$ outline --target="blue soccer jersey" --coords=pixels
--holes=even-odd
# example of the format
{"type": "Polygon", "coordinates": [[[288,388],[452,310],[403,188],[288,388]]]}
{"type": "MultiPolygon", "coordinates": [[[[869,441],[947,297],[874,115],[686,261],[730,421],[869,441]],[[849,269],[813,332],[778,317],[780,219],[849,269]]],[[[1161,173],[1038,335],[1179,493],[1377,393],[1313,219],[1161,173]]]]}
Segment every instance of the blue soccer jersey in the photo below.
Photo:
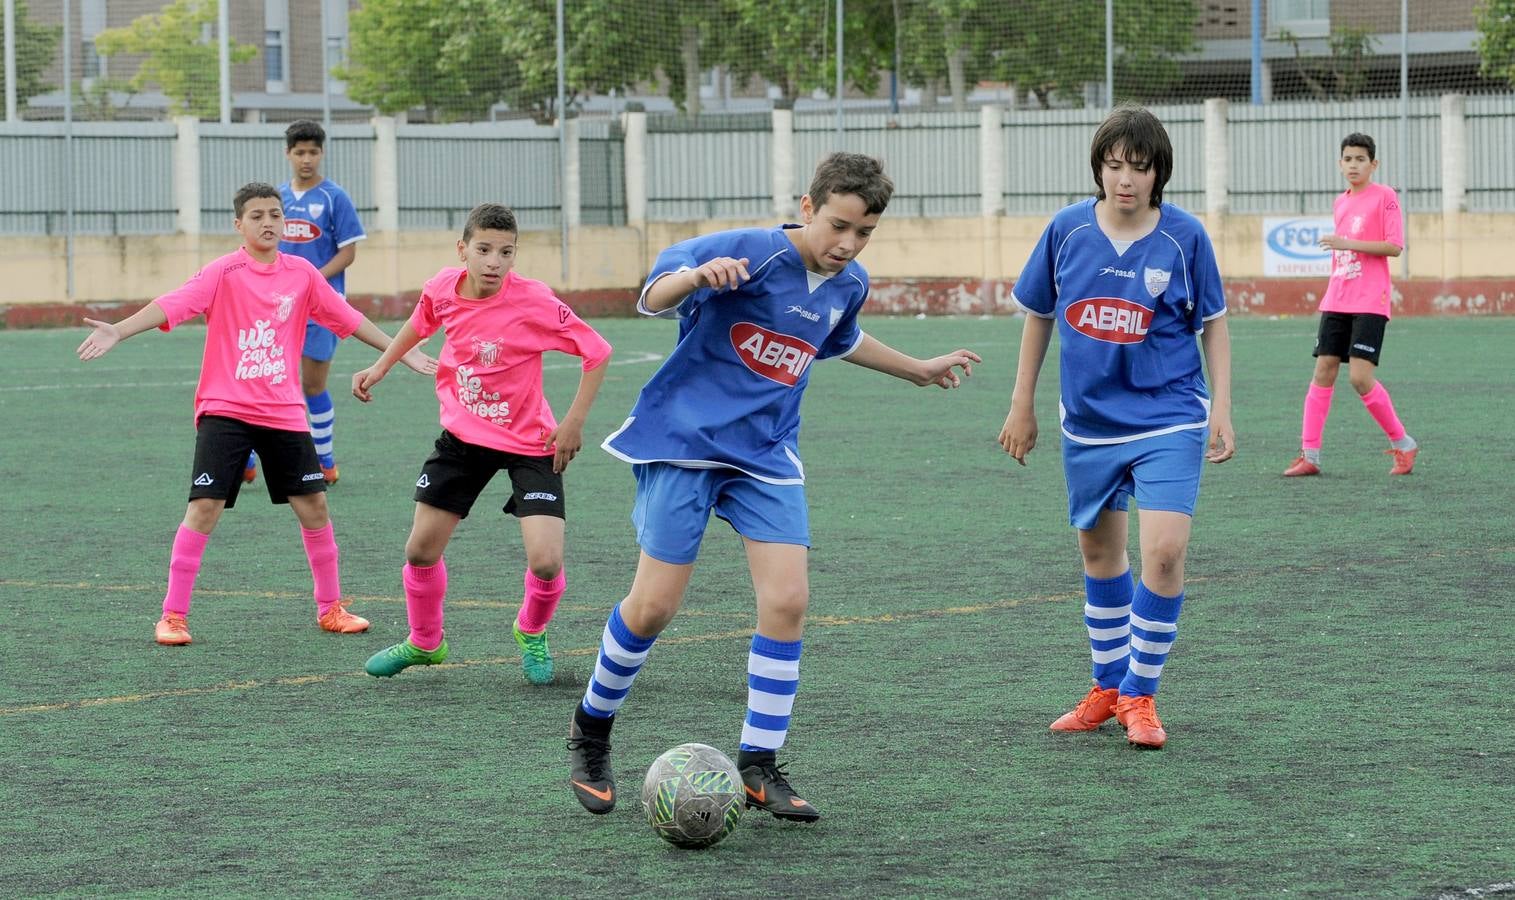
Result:
{"type": "Polygon", "coordinates": [[[1085,444],[1117,443],[1180,430],[1204,428],[1208,425],[1209,399],[1197,337],[1206,322],[1226,313],[1223,289],[1212,246],[1199,220],[1175,206],[1163,203],[1156,229],[1121,252],[1096,222],[1094,198],[1063,208],[1050,222],[1014,285],[1014,299],[1032,315],[1056,319],[1060,341],[1061,429],[1070,440],[1085,444]]]}
{"type": "MultiPolygon", "coordinates": [[[[339,249],[366,237],[352,201],[342,188],[329,179],[297,196],[288,181],[279,187],[284,213],[284,232],[278,251],[305,258],[319,269],[332,259],[339,249]]],[[[334,289],[345,296],[345,271],[327,279],[334,289]]]]}
{"type": "Polygon", "coordinates": [[[658,257],[642,293],[660,278],[720,257],[747,258],[750,280],[734,291],[697,290],[660,316],[680,319],[678,341],[671,355],[642,389],[628,420],[602,444],[612,455],[632,463],[665,462],[683,466],[733,468],[772,484],[803,484],[804,474],[798,447],[801,399],[814,360],[851,354],[864,339],[856,318],[869,292],[866,272],[854,261],[829,279],[807,272],[785,229],[792,226],[727,231],[691,239],[668,248],[658,257]]]}

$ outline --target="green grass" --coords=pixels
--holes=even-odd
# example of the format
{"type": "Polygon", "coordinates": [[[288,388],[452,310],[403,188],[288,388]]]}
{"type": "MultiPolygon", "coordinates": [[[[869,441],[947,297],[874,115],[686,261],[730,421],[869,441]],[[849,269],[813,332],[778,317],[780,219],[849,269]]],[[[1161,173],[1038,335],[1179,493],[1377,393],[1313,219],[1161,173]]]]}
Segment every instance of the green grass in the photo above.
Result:
{"type": "MultiPolygon", "coordinates": [[[[1067,518],[1055,423],[1056,364],[1049,359],[1039,402],[1042,445],[1020,469],[994,443],[1008,403],[1020,325],[1011,319],[874,319],[867,330],[918,356],[971,346],[986,358],[962,391],[923,390],[840,362],[814,368],[803,433],[813,531],[811,621],[787,758],[795,783],[826,817],[808,828],[749,813],[731,838],[709,852],[677,851],[650,833],[635,802],[643,769],[665,748],[692,739],[735,751],[745,697],[744,659],[754,616],[744,557],[729,527],[713,522],[683,611],[658,644],[615,730],[622,806],[604,819],[583,814],[568,791],[564,737],[609,607],[626,592],[635,563],[629,468],[592,447],[619,424],[675,332],[661,321],[599,321],[618,354],[568,478],[568,593],[551,630],[559,678],[545,689],[524,684],[510,630],[524,563],[502,482],[491,487],[449,547],[448,663],[381,681],[361,674],[365,658],[406,634],[399,573],[415,474],[438,428],[428,381],[398,370],[366,408],[345,395],[347,375],[373,357],[368,347],[344,343],[334,369],[342,482],[330,495],[347,594],[376,627],[363,636],[318,631],[294,516],[266,503],[261,479],[212,535],[194,599],[192,647],[152,644],[171,538],[183,512],[193,440],[191,405],[202,331],[141,335],[89,366],[71,356],[83,331],[0,331],[6,378],[0,386],[4,642],[0,666],[0,895],[33,895],[966,896],[1435,895],[1515,881],[1515,695],[1510,403],[1515,319],[1401,319],[1391,325],[1381,374],[1423,452],[1413,477],[1389,479],[1383,438],[1343,380],[1326,435],[1324,477],[1284,481],[1278,474],[1294,455],[1314,321],[1234,321],[1236,460],[1207,469],[1190,552],[1188,601],[1160,700],[1171,743],[1161,754],[1131,751],[1114,725],[1087,736],[1052,736],[1045,726],[1085,692],[1088,670],[1078,557],[1067,518]]],[[[572,360],[551,357],[547,390],[561,412],[577,384],[572,360]]]]}

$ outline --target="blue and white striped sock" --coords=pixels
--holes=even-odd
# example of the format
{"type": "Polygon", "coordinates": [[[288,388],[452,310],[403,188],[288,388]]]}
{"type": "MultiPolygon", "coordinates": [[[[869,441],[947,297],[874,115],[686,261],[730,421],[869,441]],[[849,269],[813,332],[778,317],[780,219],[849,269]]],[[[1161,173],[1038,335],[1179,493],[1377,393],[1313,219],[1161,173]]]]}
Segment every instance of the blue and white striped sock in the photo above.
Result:
{"type": "Polygon", "coordinates": [[[1130,652],[1131,614],[1134,587],[1130,570],[1114,578],[1098,579],[1085,575],[1086,597],[1084,616],[1090,642],[1093,679],[1101,689],[1117,688],[1127,673],[1130,652]]]}
{"type": "Polygon", "coordinates": [[[643,637],[635,635],[623,621],[618,603],[612,610],[603,631],[597,663],[581,704],[585,714],[605,720],[614,716],[624,701],[657,636],[643,637]]]}
{"type": "Polygon", "coordinates": [[[1184,597],[1183,592],[1174,597],[1166,597],[1150,591],[1145,584],[1138,584],[1133,598],[1131,614],[1131,655],[1128,671],[1120,686],[1120,694],[1124,696],[1156,695],[1161,672],[1176,637],[1178,619],[1184,597]]]}
{"type": "Polygon", "coordinates": [[[748,662],[748,706],[741,736],[740,751],[775,751],[784,744],[789,726],[794,699],[797,692],[802,641],[777,641],[755,633],[752,639],[748,662]]]}
{"type": "Polygon", "coordinates": [[[330,468],[334,466],[333,435],[335,413],[333,400],[328,390],[319,394],[305,397],[310,417],[312,436],[321,465],[330,468]]]}

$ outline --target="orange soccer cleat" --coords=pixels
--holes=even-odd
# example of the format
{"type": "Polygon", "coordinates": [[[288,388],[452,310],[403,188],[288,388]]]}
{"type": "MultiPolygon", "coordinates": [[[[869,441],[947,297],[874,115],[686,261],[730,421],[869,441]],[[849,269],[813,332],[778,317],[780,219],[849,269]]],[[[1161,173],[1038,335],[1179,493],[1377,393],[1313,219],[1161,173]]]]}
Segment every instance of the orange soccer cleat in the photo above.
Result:
{"type": "Polygon", "coordinates": [[[324,481],[328,486],[337,484],[339,477],[339,470],[334,463],[331,467],[321,466],[321,471],[324,481]]]}
{"type": "Polygon", "coordinates": [[[1394,463],[1389,473],[1391,475],[1405,475],[1412,474],[1413,469],[1419,450],[1418,446],[1408,450],[1391,449],[1384,451],[1394,457],[1394,463]]]}
{"type": "Polygon", "coordinates": [[[1320,474],[1321,470],[1319,466],[1301,455],[1282,473],[1286,477],[1314,476],[1320,474]]]}
{"type": "Polygon", "coordinates": [[[1073,710],[1065,714],[1051,724],[1050,729],[1055,732],[1081,732],[1095,730],[1115,715],[1118,693],[1118,688],[1101,689],[1096,682],[1083,700],[1079,702],[1073,710]]]}
{"type": "Polygon", "coordinates": [[[188,630],[186,617],[178,614],[165,612],[162,617],[155,625],[155,639],[158,644],[171,646],[186,645],[191,643],[191,636],[188,630]]]}
{"type": "Polygon", "coordinates": [[[1167,735],[1155,711],[1155,698],[1149,694],[1141,696],[1121,696],[1116,705],[1116,718],[1126,728],[1128,744],[1145,749],[1161,749],[1166,743],[1167,735]]]}
{"type": "Polygon", "coordinates": [[[370,626],[369,620],[347,612],[348,601],[343,600],[333,604],[326,613],[318,618],[318,624],[324,630],[337,633],[359,633],[367,631],[370,626]]]}

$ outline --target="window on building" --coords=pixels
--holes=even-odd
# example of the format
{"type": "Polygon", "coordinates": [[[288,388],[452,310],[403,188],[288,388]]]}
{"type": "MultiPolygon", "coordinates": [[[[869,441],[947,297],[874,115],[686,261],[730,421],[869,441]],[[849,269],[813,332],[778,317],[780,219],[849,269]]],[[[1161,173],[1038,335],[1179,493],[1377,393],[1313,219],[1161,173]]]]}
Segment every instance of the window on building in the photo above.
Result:
{"type": "Polygon", "coordinates": [[[1275,34],[1286,31],[1298,37],[1322,37],[1330,34],[1330,0],[1273,0],[1268,4],[1270,33],[1275,34]]]}
{"type": "Polygon", "coordinates": [[[93,80],[106,76],[106,61],[97,51],[95,39],[106,27],[106,0],[83,0],[80,10],[81,28],[81,52],[82,73],[86,86],[93,80]]]}
{"type": "Polygon", "coordinates": [[[265,38],[263,52],[265,71],[265,90],[271,93],[283,93],[289,90],[288,38],[289,30],[288,0],[265,0],[264,7],[265,38]]]}

